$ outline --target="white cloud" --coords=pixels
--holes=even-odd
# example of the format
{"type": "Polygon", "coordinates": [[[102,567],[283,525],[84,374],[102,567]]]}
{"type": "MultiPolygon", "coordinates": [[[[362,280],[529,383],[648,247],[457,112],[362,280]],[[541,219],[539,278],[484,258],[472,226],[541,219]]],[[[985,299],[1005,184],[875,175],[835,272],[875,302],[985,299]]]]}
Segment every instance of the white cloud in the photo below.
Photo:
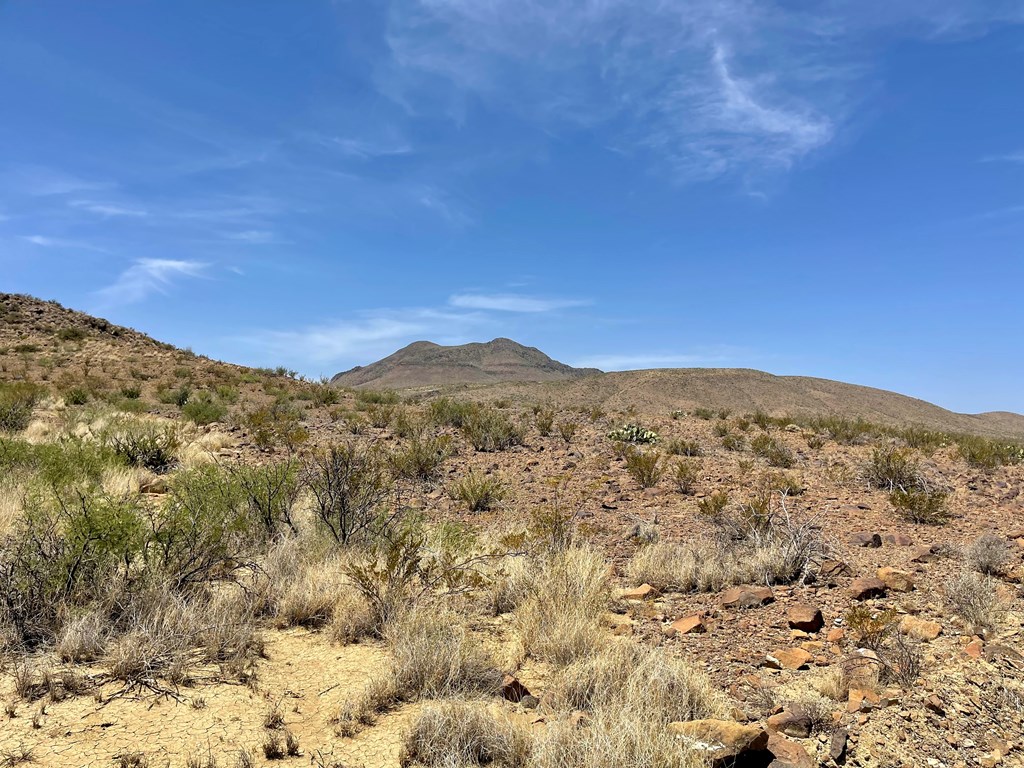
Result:
{"type": "Polygon", "coordinates": [[[33,245],[46,248],[60,248],[106,252],[103,249],[85,242],[76,240],[39,235],[28,235],[19,237],[20,239],[33,245]]]}
{"type": "Polygon", "coordinates": [[[143,218],[149,215],[147,211],[141,209],[125,207],[119,205],[95,202],[87,200],[77,200],[69,202],[71,206],[88,212],[97,214],[106,217],[124,217],[143,218]]]}
{"type": "Polygon", "coordinates": [[[1024,150],[1021,151],[1013,152],[1000,155],[993,155],[982,158],[982,162],[992,162],[1005,163],[1024,164],[1024,150]]]}
{"type": "Polygon", "coordinates": [[[583,306],[590,302],[577,299],[553,298],[544,298],[518,294],[457,294],[450,297],[448,305],[459,308],[520,313],[542,313],[559,309],[583,306]]]}
{"type": "Polygon", "coordinates": [[[650,353],[646,354],[597,355],[575,360],[572,364],[577,367],[590,367],[608,371],[637,370],[654,368],[691,367],[703,367],[719,365],[729,360],[729,356],[716,354],[691,354],[650,353]]]}
{"type": "Polygon", "coordinates": [[[403,142],[386,142],[337,137],[330,140],[343,154],[360,159],[371,159],[383,157],[406,155],[412,152],[412,146],[403,142]]]}
{"type": "Polygon", "coordinates": [[[98,291],[97,295],[106,305],[115,304],[126,304],[140,301],[155,292],[164,293],[178,278],[197,278],[203,276],[208,265],[197,261],[162,259],[139,259],[121,273],[114,283],[98,291]]]}
{"type": "Polygon", "coordinates": [[[247,230],[243,231],[227,233],[224,236],[228,239],[254,244],[265,244],[274,242],[275,238],[273,232],[265,230],[247,230]]]}

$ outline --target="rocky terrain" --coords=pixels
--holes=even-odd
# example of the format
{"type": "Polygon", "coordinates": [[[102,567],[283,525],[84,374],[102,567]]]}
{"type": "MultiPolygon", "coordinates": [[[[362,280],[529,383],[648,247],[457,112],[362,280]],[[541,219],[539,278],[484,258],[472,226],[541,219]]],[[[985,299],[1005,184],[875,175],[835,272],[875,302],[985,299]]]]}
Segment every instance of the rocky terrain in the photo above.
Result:
{"type": "Polygon", "coordinates": [[[0,765],[47,765],[588,766],[1008,766],[1024,764],[1024,592],[1024,449],[1010,439],[971,436],[1001,431],[911,399],[842,384],[745,372],[596,374],[549,384],[483,384],[450,394],[339,388],[211,361],[46,302],[0,297],[0,585],[0,765]],[[867,409],[860,422],[837,407],[846,401],[867,409]]]}

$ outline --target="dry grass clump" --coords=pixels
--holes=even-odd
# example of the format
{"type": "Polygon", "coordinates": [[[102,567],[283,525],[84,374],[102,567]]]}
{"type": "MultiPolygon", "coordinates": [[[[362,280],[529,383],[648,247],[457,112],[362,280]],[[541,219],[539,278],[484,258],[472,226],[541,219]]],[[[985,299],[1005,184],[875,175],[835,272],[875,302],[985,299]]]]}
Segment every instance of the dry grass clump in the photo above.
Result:
{"type": "Polygon", "coordinates": [[[985,533],[978,537],[965,549],[964,554],[967,564],[976,572],[988,575],[1002,574],[1010,557],[1010,549],[1005,539],[995,534],[985,533]]]}
{"type": "Polygon", "coordinates": [[[433,702],[425,706],[416,719],[405,739],[400,759],[401,765],[440,766],[444,768],[485,765],[510,768],[528,765],[533,742],[529,732],[500,711],[490,711],[485,701],[459,701],[454,702],[433,702]]]}
{"type": "Polygon", "coordinates": [[[109,638],[109,618],[98,610],[92,610],[66,622],[57,635],[55,650],[61,660],[67,662],[89,662],[100,658],[104,655],[109,638]]]}
{"type": "Polygon", "coordinates": [[[604,637],[598,620],[608,601],[607,583],[609,574],[608,566],[600,555],[584,547],[572,547],[540,558],[535,565],[531,594],[517,607],[515,620],[524,652],[559,664],[567,664],[595,650],[604,637]]]}
{"type": "Polygon", "coordinates": [[[964,570],[947,580],[944,586],[946,603],[953,612],[972,628],[983,631],[994,629],[1000,622],[1007,607],[999,597],[996,588],[996,580],[987,575],[983,575],[964,570]]]}
{"type": "Polygon", "coordinates": [[[315,628],[323,627],[331,621],[341,593],[354,590],[345,580],[343,572],[343,562],[336,556],[323,561],[307,563],[288,581],[283,584],[276,608],[276,620],[279,626],[301,626],[315,628]]]}
{"type": "Polygon", "coordinates": [[[413,608],[391,621],[385,626],[383,634],[392,654],[393,663],[386,673],[373,678],[361,693],[343,704],[336,721],[339,734],[352,735],[363,725],[372,724],[379,713],[389,710],[399,701],[424,697],[437,698],[464,695],[483,695],[496,693],[500,686],[502,674],[491,658],[466,630],[459,616],[452,611],[436,605],[424,605],[413,608]]]}
{"type": "Polygon", "coordinates": [[[332,617],[327,629],[330,639],[341,644],[349,644],[373,634],[376,629],[375,617],[364,597],[353,590],[345,590],[339,594],[333,608],[332,617]]]}

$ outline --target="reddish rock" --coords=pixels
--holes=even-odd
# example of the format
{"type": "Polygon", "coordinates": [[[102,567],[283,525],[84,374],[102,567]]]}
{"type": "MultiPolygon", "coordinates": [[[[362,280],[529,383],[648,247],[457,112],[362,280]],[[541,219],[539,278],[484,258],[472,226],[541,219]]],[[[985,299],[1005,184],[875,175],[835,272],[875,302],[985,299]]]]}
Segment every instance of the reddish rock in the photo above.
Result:
{"type": "Polygon", "coordinates": [[[805,710],[798,706],[792,706],[770,716],[766,722],[769,731],[780,733],[796,738],[805,738],[809,737],[813,727],[812,719],[805,710]]]}
{"type": "Polygon", "coordinates": [[[828,631],[826,638],[828,642],[837,643],[843,641],[845,638],[845,629],[840,627],[834,627],[828,631]]]}
{"type": "Polygon", "coordinates": [[[852,576],[853,572],[851,568],[843,561],[831,559],[822,560],[818,573],[819,578],[828,580],[843,576],[852,576]]]}
{"type": "Polygon", "coordinates": [[[804,603],[799,603],[791,606],[787,611],[787,619],[790,628],[797,629],[806,632],[816,632],[820,630],[824,623],[823,617],[821,611],[815,606],[804,603]]]}
{"type": "Polygon", "coordinates": [[[880,702],[880,698],[879,694],[869,689],[851,688],[848,696],[847,711],[853,713],[863,711],[869,711],[879,706],[880,702]]]}
{"type": "Polygon", "coordinates": [[[852,533],[849,540],[851,545],[856,547],[871,548],[878,548],[882,546],[882,539],[879,533],[861,532],[852,533]]]}
{"type": "Polygon", "coordinates": [[[851,594],[854,599],[861,600],[884,596],[887,588],[885,583],[879,579],[870,577],[859,577],[853,581],[850,587],[851,594]]]}
{"type": "Polygon", "coordinates": [[[801,744],[777,733],[771,733],[766,748],[775,757],[769,768],[816,768],[817,762],[807,752],[801,744]]]}
{"type": "Polygon", "coordinates": [[[677,635],[706,632],[707,628],[701,616],[699,615],[686,616],[675,621],[667,627],[665,634],[671,637],[677,635]]]}
{"type": "Polygon", "coordinates": [[[724,607],[753,608],[773,602],[775,597],[769,588],[758,586],[741,586],[729,588],[721,594],[721,603],[724,607]]]}
{"type": "Polygon", "coordinates": [[[908,572],[891,567],[883,567],[878,569],[877,574],[877,578],[883,582],[887,588],[901,592],[908,592],[914,590],[914,583],[912,575],[908,572]]]}
{"type": "Polygon", "coordinates": [[[901,620],[899,624],[899,631],[902,633],[919,640],[930,641],[935,639],[942,633],[942,626],[939,622],[926,620],[912,615],[906,615],[901,620]]]}
{"type": "Polygon", "coordinates": [[[984,642],[980,639],[974,639],[964,647],[963,651],[966,656],[973,659],[977,659],[981,658],[984,647],[984,642]]]}
{"type": "Polygon", "coordinates": [[[883,541],[888,544],[892,544],[898,546],[911,546],[913,543],[913,539],[909,536],[905,534],[888,534],[883,537],[883,541]]]}
{"type": "Polygon", "coordinates": [[[925,698],[925,706],[928,710],[941,717],[945,715],[945,708],[941,699],[937,695],[933,694],[925,698]]]}
{"type": "Polygon", "coordinates": [[[913,563],[929,563],[938,559],[939,557],[936,546],[923,546],[915,549],[910,560],[913,563]]]}
{"type": "Polygon", "coordinates": [[[738,762],[738,758],[748,758],[767,751],[769,736],[767,731],[756,725],[749,725],[723,720],[708,719],[682,722],[670,722],[667,727],[670,732],[679,736],[686,742],[709,756],[713,767],[731,765],[738,762]]]}
{"type": "Polygon", "coordinates": [[[657,597],[660,593],[656,588],[649,584],[645,583],[638,587],[633,589],[624,590],[619,593],[619,598],[627,600],[652,600],[657,597]]]}
{"type": "Polygon", "coordinates": [[[770,652],[765,658],[765,665],[771,668],[780,669],[796,670],[806,666],[813,658],[812,654],[800,648],[791,648],[787,649],[780,649],[770,652]]]}

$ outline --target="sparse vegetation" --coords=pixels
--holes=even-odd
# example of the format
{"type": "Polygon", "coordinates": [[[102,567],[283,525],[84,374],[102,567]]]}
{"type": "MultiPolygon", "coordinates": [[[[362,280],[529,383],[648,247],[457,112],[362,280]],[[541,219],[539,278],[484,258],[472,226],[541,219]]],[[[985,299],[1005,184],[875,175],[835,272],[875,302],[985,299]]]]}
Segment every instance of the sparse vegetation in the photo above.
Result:
{"type": "Polygon", "coordinates": [[[464,476],[451,484],[448,489],[449,495],[455,500],[464,503],[470,511],[485,511],[504,500],[508,494],[508,486],[500,477],[493,475],[487,475],[471,471],[464,476]]]}

